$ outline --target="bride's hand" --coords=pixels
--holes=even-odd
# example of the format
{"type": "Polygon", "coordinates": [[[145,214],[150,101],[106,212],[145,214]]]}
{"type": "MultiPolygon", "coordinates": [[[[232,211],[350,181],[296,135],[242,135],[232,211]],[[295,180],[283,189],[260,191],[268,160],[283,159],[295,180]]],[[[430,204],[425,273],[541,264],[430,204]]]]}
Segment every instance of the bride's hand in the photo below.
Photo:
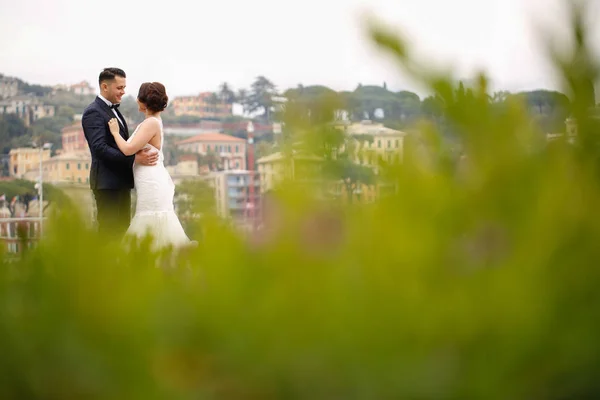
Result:
{"type": "Polygon", "coordinates": [[[119,135],[119,124],[117,118],[112,118],[108,123],[109,128],[112,135],[115,136],[119,135]]]}

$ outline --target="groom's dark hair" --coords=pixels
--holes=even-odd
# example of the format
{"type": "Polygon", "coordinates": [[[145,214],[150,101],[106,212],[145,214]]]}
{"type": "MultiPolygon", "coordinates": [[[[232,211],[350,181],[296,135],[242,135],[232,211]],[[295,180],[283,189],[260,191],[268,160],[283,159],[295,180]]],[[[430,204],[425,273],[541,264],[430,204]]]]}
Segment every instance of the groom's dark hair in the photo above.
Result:
{"type": "Polygon", "coordinates": [[[104,68],[102,72],[100,73],[99,78],[99,83],[100,85],[103,81],[107,81],[114,80],[116,76],[123,77],[121,78],[126,78],[126,74],[125,73],[122,69],[111,67],[107,68],[104,68]]]}

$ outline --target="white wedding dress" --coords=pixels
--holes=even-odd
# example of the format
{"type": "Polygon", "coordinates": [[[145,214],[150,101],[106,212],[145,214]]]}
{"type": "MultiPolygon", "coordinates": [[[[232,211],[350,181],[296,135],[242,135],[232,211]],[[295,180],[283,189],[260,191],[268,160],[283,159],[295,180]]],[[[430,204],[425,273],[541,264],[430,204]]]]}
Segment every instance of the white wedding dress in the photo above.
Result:
{"type": "MultiPolygon", "coordinates": [[[[125,236],[131,235],[141,238],[145,237],[149,232],[153,238],[152,247],[156,250],[169,246],[178,247],[196,243],[189,240],[174,210],[174,192],[175,186],[169,174],[164,165],[164,135],[162,121],[157,117],[161,128],[160,150],[148,143],[143,147],[157,149],[159,156],[158,164],[151,166],[133,164],[134,183],[137,196],[135,214],[125,236]]],[[[127,141],[130,142],[144,122],[141,122],[127,141]]]]}

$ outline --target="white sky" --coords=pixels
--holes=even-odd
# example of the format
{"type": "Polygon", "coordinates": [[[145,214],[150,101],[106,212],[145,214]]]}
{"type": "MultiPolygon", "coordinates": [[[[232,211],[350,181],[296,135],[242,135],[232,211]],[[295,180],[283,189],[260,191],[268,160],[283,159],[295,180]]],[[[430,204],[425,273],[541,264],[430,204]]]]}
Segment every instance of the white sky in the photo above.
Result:
{"type": "Polygon", "coordinates": [[[563,0],[281,0],[218,0],[209,2],[188,0],[121,0],[113,2],[89,0],[0,0],[0,73],[19,77],[31,83],[52,84],[77,82],[87,80],[95,86],[98,73],[104,66],[119,66],[128,74],[128,93],[135,94],[143,81],[162,81],[171,97],[216,89],[221,82],[227,81],[236,89],[249,86],[257,75],[265,75],[281,89],[302,85],[323,84],[338,90],[353,90],[358,83],[380,85],[385,81],[392,90],[412,90],[425,95],[423,88],[398,72],[388,57],[376,50],[367,37],[362,20],[370,12],[404,32],[421,55],[432,62],[449,62],[456,68],[458,77],[466,77],[481,66],[491,75],[495,88],[513,90],[557,87],[541,52],[535,49],[535,33],[532,22],[540,21],[559,31],[565,19],[559,5],[563,0]]]}

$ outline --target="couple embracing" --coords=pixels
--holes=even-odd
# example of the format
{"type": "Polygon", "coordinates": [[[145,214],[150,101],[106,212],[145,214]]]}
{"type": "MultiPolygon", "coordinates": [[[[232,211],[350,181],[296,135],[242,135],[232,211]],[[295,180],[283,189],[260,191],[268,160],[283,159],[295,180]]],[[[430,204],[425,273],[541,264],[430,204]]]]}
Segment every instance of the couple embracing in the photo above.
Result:
{"type": "Polygon", "coordinates": [[[141,85],[137,98],[138,107],[145,117],[130,136],[125,118],[118,109],[126,87],[126,73],[118,68],[105,68],[99,75],[100,93],[85,110],[82,117],[83,130],[91,152],[90,186],[93,192],[96,204],[98,229],[102,235],[129,235],[142,237],[149,233],[154,237],[153,247],[157,249],[168,246],[179,247],[196,244],[186,235],[180,222],[175,213],[173,203],[175,186],[164,164],[164,135],[161,114],[167,106],[168,98],[164,85],[158,82],[146,82],[141,85]],[[131,220],[131,190],[135,187],[137,196],[135,214],[131,220]]]}

